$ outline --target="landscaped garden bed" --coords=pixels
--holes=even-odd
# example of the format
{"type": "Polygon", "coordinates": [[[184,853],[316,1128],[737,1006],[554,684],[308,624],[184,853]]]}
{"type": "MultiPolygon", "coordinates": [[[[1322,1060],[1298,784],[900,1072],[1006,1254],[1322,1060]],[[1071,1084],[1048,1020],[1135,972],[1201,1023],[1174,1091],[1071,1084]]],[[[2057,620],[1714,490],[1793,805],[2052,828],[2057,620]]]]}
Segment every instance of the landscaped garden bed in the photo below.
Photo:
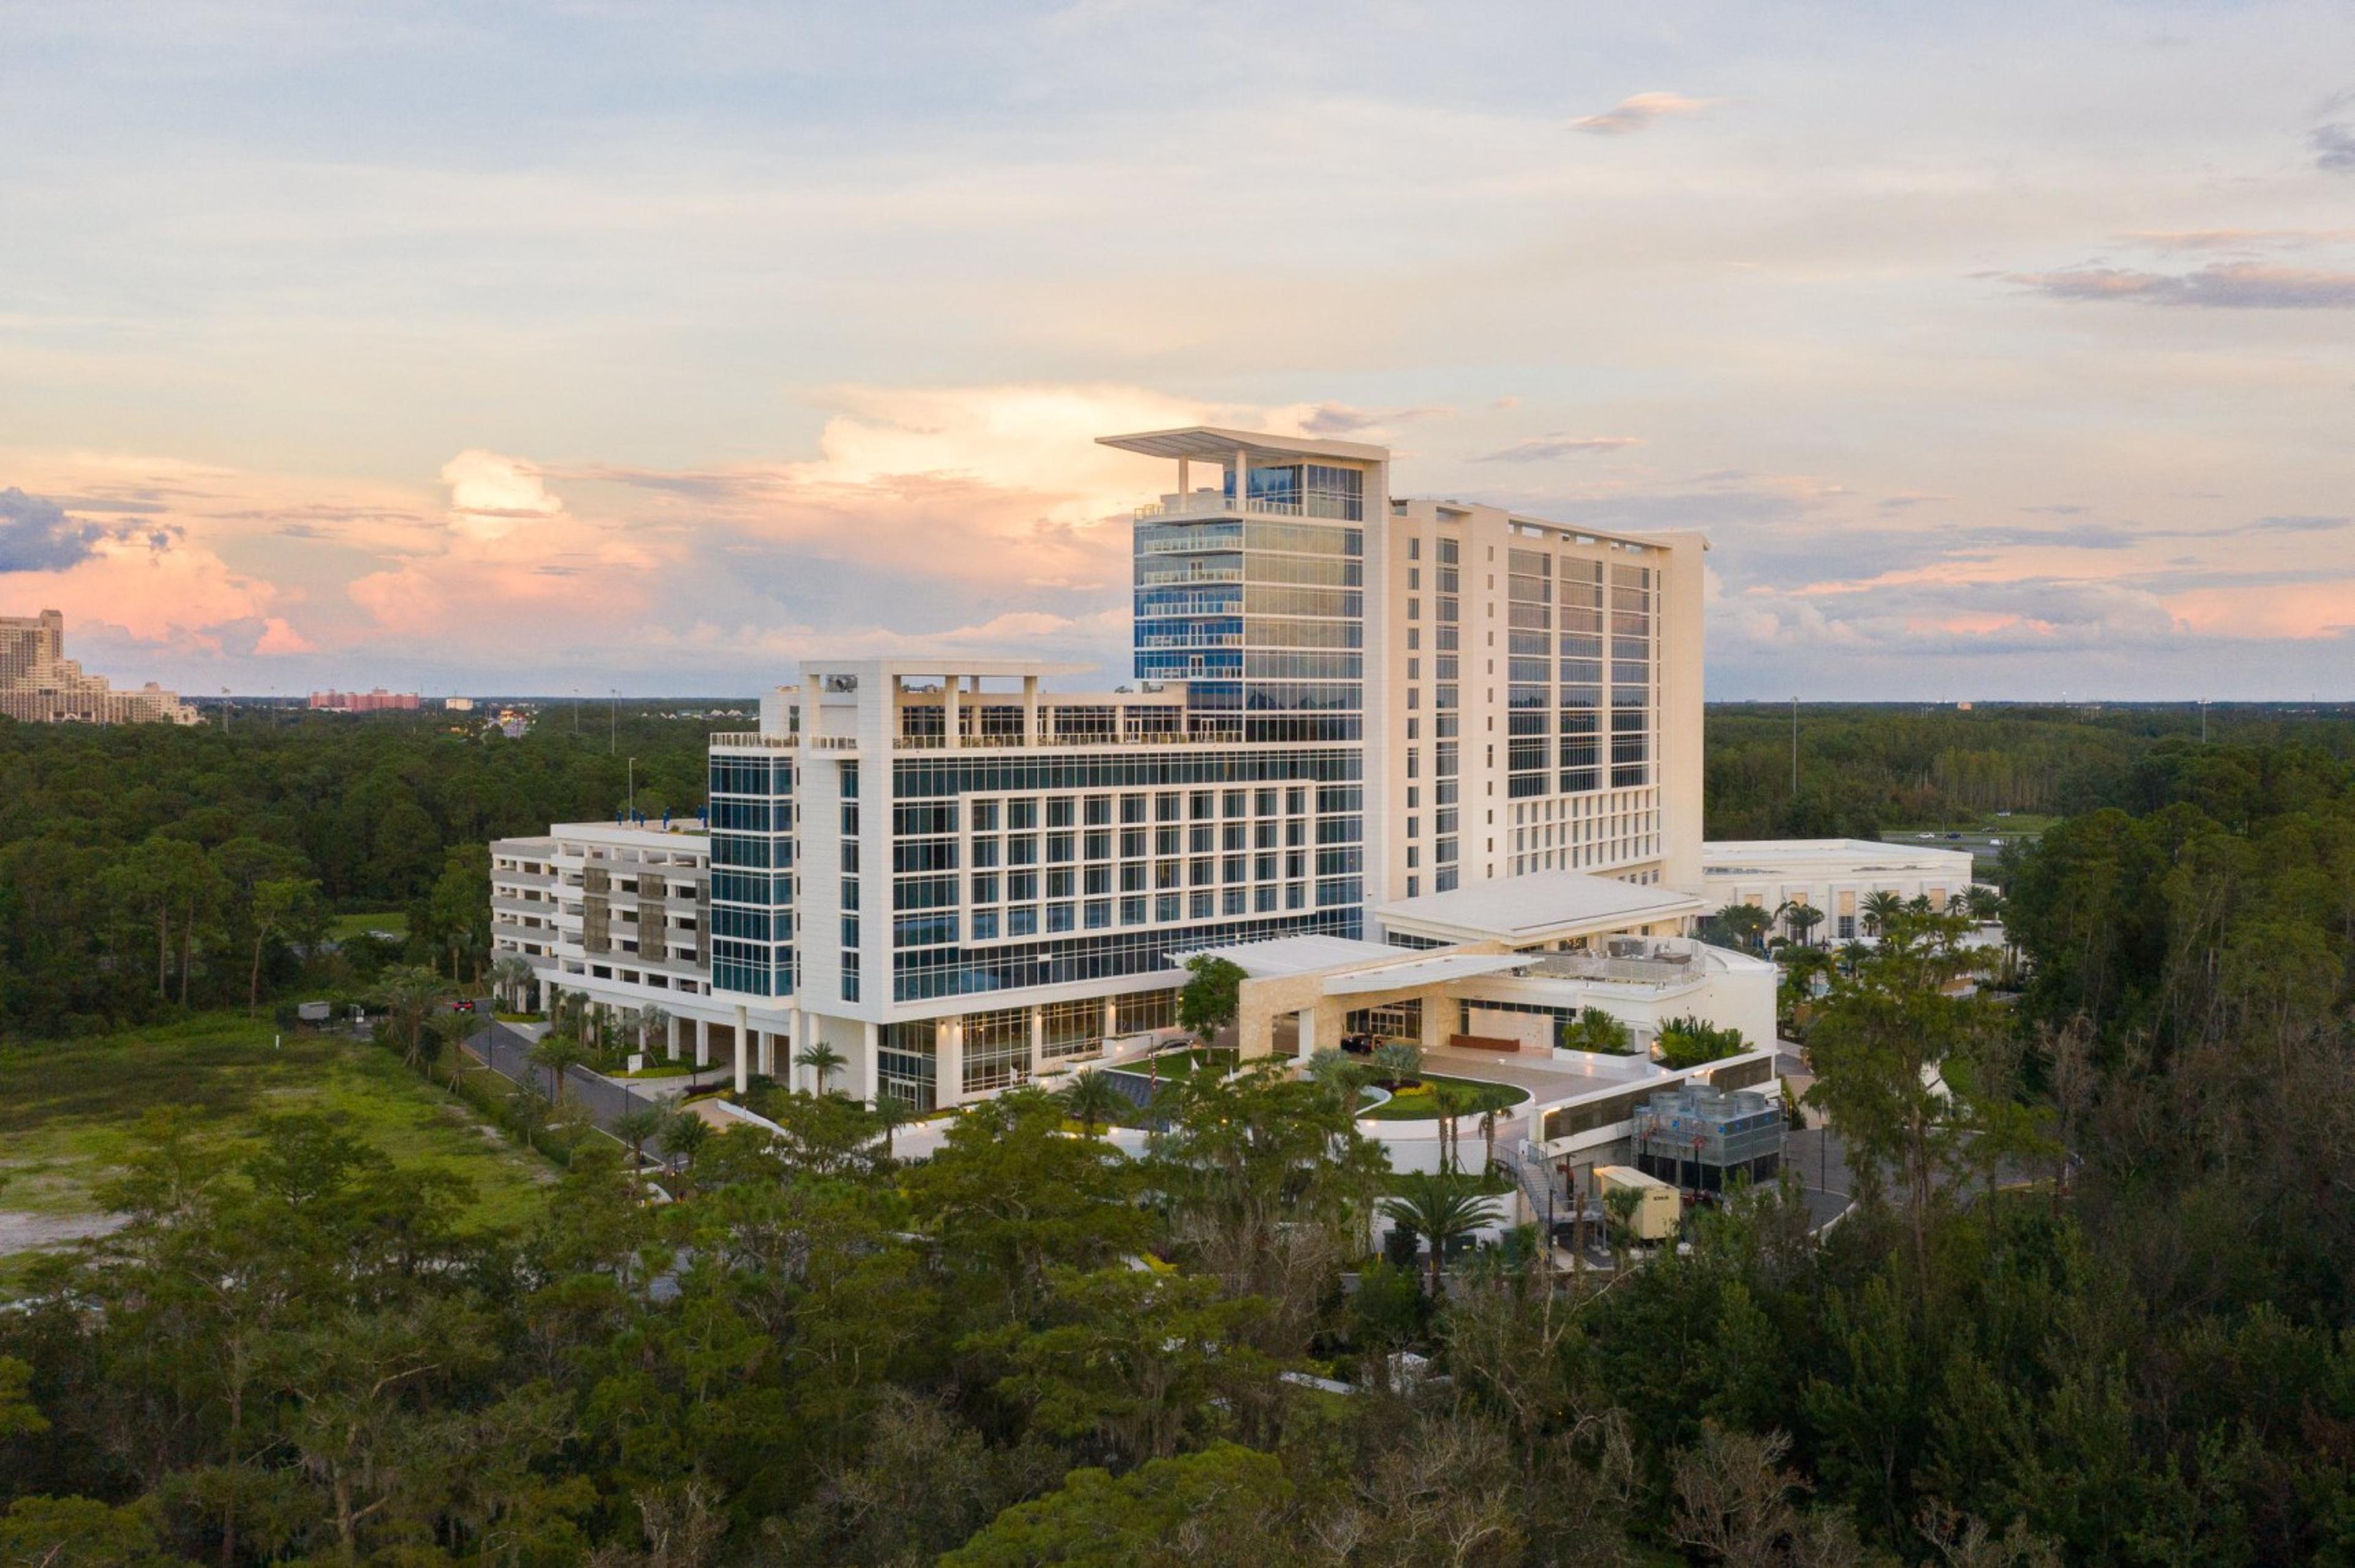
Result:
{"type": "Polygon", "coordinates": [[[1464,1108],[1455,1114],[1474,1116],[1523,1104],[1531,1098],[1527,1091],[1511,1085],[1433,1074],[1412,1083],[1399,1085],[1386,1103],[1360,1110],[1360,1119],[1379,1121],[1437,1120],[1441,1115],[1439,1086],[1464,1091],[1464,1108]]]}

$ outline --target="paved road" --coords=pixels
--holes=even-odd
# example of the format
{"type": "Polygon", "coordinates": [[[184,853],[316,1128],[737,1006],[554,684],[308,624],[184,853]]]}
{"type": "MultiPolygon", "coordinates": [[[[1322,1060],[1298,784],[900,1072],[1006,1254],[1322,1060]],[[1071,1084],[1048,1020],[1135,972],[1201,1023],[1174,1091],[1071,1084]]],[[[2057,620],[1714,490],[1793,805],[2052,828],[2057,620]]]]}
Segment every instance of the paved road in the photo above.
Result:
{"type": "MultiPolygon", "coordinates": [[[[581,1066],[573,1066],[566,1073],[567,1091],[579,1099],[600,1128],[609,1130],[614,1122],[631,1111],[660,1106],[698,1090],[719,1087],[732,1081],[732,1068],[709,1067],[689,1075],[633,1083],[612,1080],[581,1066]]],[[[492,1069],[517,1083],[527,1078],[546,1090],[549,1073],[530,1061],[531,1040],[509,1025],[494,1022],[467,1039],[467,1049],[492,1069]]]]}

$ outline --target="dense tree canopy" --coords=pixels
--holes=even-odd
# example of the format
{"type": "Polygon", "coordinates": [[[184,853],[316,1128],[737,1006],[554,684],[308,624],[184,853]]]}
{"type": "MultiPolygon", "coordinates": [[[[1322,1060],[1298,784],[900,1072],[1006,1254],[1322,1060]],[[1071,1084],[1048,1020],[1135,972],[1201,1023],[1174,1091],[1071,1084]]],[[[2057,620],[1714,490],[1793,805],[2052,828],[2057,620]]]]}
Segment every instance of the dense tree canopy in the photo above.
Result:
{"type": "Polygon", "coordinates": [[[1824,970],[1806,1022],[1815,1112],[1841,1131],[1857,1206],[1822,1234],[1793,1184],[1746,1190],[1689,1221],[1685,1240],[1621,1271],[1554,1275],[1531,1234],[1440,1259],[1375,1260],[1369,1221],[1418,1207],[1355,1123],[1351,1075],[1191,1074],[1166,1091],[1144,1149],[1124,1154],[1053,1095],[1024,1089],[961,1115],[926,1162],[893,1160],[876,1115],[840,1098],[763,1088],[761,1107],[777,1127],[655,1135],[681,1171],[656,1202],[611,1139],[582,1142],[534,1221],[509,1232],[460,1232],[449,1180],[403,1172],[330,1121],[286,1116],[233,1148],[172,1115],[147,1125],[112,1198],[126,1226],[37,1271],[27,1300],[0,1317],[0,1561],[163,1563],[900,1564],[954,1563],[1425,1564],[2244,1564],[2355,1560],[2355,775],[2320,748],[2157,741],[2127,769],[2136,799],[2057,825],[2009,868],[2025,992],[1977,992],[1962,917],[1913,906],[1881,912],[1883,942],[1824,970]]]}
{"type": "MultiPolygon", "coordinates": [[[[493,837],[544,829],[551,821],[612,819],[624,803],[634,757],[639,809],[692,811],[702,802],[705,724],[629,713],[577,733],[558,719],[515,741],[468,722],[454,732],[435,715],[248,715],[230,727],[24,725],[0,720],[0,1039],[95,1030],[150,1017],[161,1007],[242,1003],[295,977],[304,954],[318,956],[334,911],[401,911],[409,915],[412,961],[473,967],[487,947],[485,843],[493,837]]],[[[358,954],[364,970],[386,955],[358,954]]]]}

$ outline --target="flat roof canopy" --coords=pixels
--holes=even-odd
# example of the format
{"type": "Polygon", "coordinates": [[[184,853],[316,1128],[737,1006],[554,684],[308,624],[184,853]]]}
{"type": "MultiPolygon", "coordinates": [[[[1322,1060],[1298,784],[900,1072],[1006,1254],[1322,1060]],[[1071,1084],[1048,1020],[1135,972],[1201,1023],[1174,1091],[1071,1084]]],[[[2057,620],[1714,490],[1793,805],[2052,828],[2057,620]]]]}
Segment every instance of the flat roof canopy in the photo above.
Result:
{"type": "MultiPolygon", "coordinates": [[[[1523,955],[1513,954],[1445,954],[1371,966],[1327,976],[1321,988],[1326,996],[1356,996],[1417,988],[1518,968],[1529,961],[1523,955]]],[[[1386,951],[1394,954],[1402,950],[1390,947],[1386,951]]]]}
{"type": "Polygon", "coordinates": [[[1099,437],[1098,443],[1154,457],[1225,462],[1241,449],[1255,464],[1263,459],[1270,463],[1321,457],[1371,463],[1388,461],[1389,449],[1373,444],[1231,430],[1218,427],[1197,426],[1172,430],[1099,437]]]}
{"type": "Polygon", "coordinates": [[[1196,956],[1210,956],[1234,963],[1251,978],[1286,976],[1394,958],[1401,952],[1396,947],[1326,935],[1306,934],[1283,937],[1169,954],[1169,962],[1177,966],[1196,956]]]}
{"type": "Polygon", "coordinates": [[[1579,872],[1555,870],[1492,880],[1380,905],[1375,912],[1385,928],[1450,942],[1496,941],[1518,947],[1618,930],[1704,913],[1704,900],[1658,886],[1646,887],[1579,872]]]}

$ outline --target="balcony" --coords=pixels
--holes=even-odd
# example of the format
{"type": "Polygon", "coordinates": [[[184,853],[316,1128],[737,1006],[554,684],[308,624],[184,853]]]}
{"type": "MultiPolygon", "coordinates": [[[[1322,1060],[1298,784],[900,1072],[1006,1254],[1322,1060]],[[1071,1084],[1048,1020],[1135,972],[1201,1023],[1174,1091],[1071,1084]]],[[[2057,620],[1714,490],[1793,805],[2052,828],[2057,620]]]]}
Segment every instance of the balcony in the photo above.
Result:
{"type": "Polygon", "coordinates": [[[771,750],[789,750],[798,747],[800,737],[796,734],[779,735],[756,731],[752,732],[719,732],[709,735],[709,744],[715,747],[754,748],[771,750]]]}
{"type": "Polygon", "coordinates": [[[1305,515],[1304,505],[1295,501],[1280,501],[1261,497],[1249,497],[1240,506],[1219,490],[1199,490],[1184,496],[1165,496],[1160,501],[1135,507],[1134,515],[1137,520],[1234,517],[1242,515],[1299,517],[1305,515]]]}
{"type": "Polygon", "coordinates": [[[1242,566],[1228,567],[1192,567],[1181,570],[1171,569],[1144,570],[1137,574],[1138,587],[1156,587],[1240,583],[1245,580],[1242,566]]]}
{"type": "Polygon", "coordinates": [[[1245,640],[1241,633],[1204,633],[1188,635],[1167,634],[1146,634],[1136,638],[1136,646],[1141,649],[1200,650],[1242,647],[1245,640]]]}

